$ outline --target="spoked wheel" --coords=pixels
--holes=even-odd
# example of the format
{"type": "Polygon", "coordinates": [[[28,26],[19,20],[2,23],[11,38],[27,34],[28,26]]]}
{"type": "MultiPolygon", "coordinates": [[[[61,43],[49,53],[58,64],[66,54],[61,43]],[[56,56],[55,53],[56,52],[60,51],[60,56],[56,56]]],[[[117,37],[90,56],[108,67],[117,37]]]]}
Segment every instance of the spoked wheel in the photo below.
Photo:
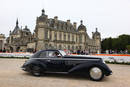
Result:
{"type": "Polygon", "coordinates": [[[41,76],[41,70],[39,66],[33,66],[32,69],[32,74],[35,76],[41,76]]]}
{"type": "Polygon", "coordinates": [[[104,74],[101,68],[97,67],[93,67],[91,68],[90,68],[89,72],[89,76],[91,80],[98,81],[103,79],[104,75],[104,74]]]}

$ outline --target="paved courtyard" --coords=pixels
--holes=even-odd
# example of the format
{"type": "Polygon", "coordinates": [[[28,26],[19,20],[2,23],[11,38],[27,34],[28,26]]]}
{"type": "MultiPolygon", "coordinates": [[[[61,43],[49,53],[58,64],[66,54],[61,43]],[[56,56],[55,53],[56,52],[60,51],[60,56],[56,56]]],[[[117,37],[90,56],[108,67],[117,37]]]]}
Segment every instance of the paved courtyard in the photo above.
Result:
{"type": "Polygon", "coordinates": [[[112,69],[113,73],[114,74],[108,77],[105,77],[102,81],[98,82],[91,81],[87,78],[80,76],[74,76],[57,74],[47,74],[46,76],[36,77],[33,76],[28,73],[25,72],[20,69],[21,65],[23,64],[25,60],[23,59],[0,59],[0,87],[130,87],[130,65],[120,65],[108,64],[108,66],[112,69]]]}

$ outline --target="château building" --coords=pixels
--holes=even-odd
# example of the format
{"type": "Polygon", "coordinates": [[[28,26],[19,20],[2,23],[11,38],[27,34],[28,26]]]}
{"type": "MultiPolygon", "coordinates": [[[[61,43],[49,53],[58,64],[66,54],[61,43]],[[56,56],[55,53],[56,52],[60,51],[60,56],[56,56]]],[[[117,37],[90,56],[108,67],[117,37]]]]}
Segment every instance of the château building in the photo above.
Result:
{"type": "Polygon", "coordinates": [[[16,25],[13,31],[10,31],[9,37],[7,37],[6,42],[6,50],[10,52],[32,52],[44,49],[54,49],[69,50],[74,52],[81,51],[86,51],[89,53],[95,53],[100,52],[101,48],[101,37],[100,32],[99,34],[97,27],[95,32],[92,32],[92,38],[90,38],[87,32],[87,30],[86,26],[84,26],[82,19],[81,22],[79,26],[78,27],[76,22],[73,23],[73,25],[70,21],[70,20],[65,21],[59,20],[57,16],[56,16],[53,18],[48,18],[48,15],[46,15],[44,10],[42,10],[42,12],[41,16],[37,17],[36,21],[36,25],[33,35],[30,31],[26,25],[24,29],[23,29],[19,27],[18,23],[18,19],[16,22],[16,25]]]}
{"type": "Polygon", "coordinates": [[[18,24],[18,19],[16,22],[16,25],[13,31],[10,31],[9,37],[7,37],[6,42],[6,51],[11,52],[22,52],[33,51],[34,49],[34,47],[29,48],[29,44],[35,41],[34,35],[30,32],[30,28],[29,30],[27,26],[26,25],[24,29],[20,28],[18,24]]]}
{"type": "Polygon", "coordinates": [[[99,34],[97,27],[95,32],[92,32],[92,37],[91,39],[87,33],[87,29],[86,26],[83,25],[83,21],[81,19],[81,23],[77,28],[77,23],[75,22],[72,24],[70,21],[70,20],[65,21],[59,20],[57,16],[56,16],[53,18],[48,18],[48,15],[46,15],[44,10],[42,10],[42,13],[40,17],[37,17],[35,30],[35,35],[37,39],[36,44],[36,50],[47,49],[60,49],[65,50],[75,51],[79,50],[84,51],[84,50],[89,52],[90,53],[95,53],[100,52],[101,48],[101,37],[100,32],[99,34]]]}

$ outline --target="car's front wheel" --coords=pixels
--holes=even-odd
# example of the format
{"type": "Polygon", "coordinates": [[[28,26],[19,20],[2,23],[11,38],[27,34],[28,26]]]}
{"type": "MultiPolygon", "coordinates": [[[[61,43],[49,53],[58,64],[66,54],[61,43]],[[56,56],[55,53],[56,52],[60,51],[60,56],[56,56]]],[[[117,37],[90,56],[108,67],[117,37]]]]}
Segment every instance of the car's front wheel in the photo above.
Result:
{"type": "Polygon", "coordinates": [[[95,67],[90,68],[89,72],[89,76],[91,80],[98,81],[102,80],[104,76],[104,74],[101,68],[95,66],[95,67]]]}
{"type": "Polygon", "coordinates": [[[32,74],[35,76],[41,76],[41,68],[38,66],[33,66],[32,69],[32,74]]]}

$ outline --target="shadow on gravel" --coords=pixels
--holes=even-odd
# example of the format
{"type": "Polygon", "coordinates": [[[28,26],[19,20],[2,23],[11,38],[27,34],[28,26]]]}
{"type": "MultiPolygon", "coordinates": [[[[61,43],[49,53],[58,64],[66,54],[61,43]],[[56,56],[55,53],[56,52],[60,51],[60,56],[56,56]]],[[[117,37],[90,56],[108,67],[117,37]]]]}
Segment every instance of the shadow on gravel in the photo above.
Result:
{"type": "Polygon", "coordinates": [[[89,78],[90,77],[81,75],[69,74],[46,74],[43,76],[41,77],[46,77],[53,78],[51,77],[56,78],[66,79],[79,80],[89,80],[89,78]]]}
{"type": "MultiPolygon", "coordinates": [[[[35,77],[40,78],[45,78],[43,77],[51,78],[55,78],[64,79],[77,80],[90,81],[91,81],[89,78],[89,76],[79,75],[75,74],[77,75],[73,74],[56,74],[50,73],[52,74],[48,73],[50,74],[41,75],[40,77],[34,76],[32,74],[28,73],[23,73],[23,75],[35,77]]],[[[109,78],[105,76],[103,80],[101,81],[96,81],[99,82],[108,82],[109,80],[109,78]]]]}
{"type": "Polygon", "coordinates": [[[34,76],[30,73],[22,73],[23,75],[35,77],[41,78],[42,76],[42,78],[46,77],[51,78],[55,78],[66,79],[79,80],[89,80],[89,77],[88,76],[78,75],[72,74],[74,75],[70,74],[57,74],[53,73],[55,74],[51,73],[47,74],[47,73],[43,75],[39,76],[34,76]]]}

